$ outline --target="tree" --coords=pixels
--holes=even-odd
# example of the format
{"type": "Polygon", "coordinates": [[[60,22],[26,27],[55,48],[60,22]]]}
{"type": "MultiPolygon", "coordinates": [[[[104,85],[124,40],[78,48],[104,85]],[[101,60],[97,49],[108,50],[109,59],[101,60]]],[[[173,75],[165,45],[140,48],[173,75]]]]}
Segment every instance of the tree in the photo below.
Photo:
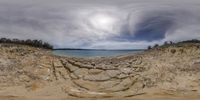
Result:
{"type": "Polygon", "coordinates": [[[33,40],[29,39],[25,40],[13,39],[1,38],[0,41],[0,43],[11,43],[18,44],[29,45],[30,46],[43,48],[48,49],[53,49],[53,46],[46,42],[44,42],[41,40],[33,40]]]}
{"type": "Polygon", "coordinates": [[[152,49],[152,47],[150,46],[148,46],[148,50],[152,49]]]}
{"type": "Polygon", "coordinates": [[[166,40],[164,43],[164,45],[168,45],[169,44],[166,40]]]}
{"type": "Polygon", "coordinates": [[[154,47],[155,48],[159,47],[159,44],[155,44],[154,47]]]}
{"type": "Polygon", "coordinates": [[[12,42],[16,43],[20,43],[20,40],[18,39],[12,39],[12,42]]]}

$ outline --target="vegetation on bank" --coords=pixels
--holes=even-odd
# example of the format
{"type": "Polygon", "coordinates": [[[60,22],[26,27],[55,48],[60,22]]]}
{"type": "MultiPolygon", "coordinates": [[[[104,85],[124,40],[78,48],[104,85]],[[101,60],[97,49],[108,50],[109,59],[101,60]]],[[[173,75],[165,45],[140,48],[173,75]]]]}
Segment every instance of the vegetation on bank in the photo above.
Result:
{"type": "Polygon", "coordinates": [[[200,40],[194,39],[193,40],[189,40],[180,42],[177,43],[200,43],[200,40]]]}
{"type": "MultiPolygon", "coordinates": [[[[44,42],[41,40],[33,40],[29,39],[25,40],[21,40],[14,38],[15,39],[4,38],[0,38],[0,43],[8,43],[17,44],[28,45],[33,47],[37,47],[47,49],[53,49],[53,46],[46,42],[44,42]]],[[[171,41],[167,41],[163,43],[165,44],[162,45],[156,44],[153,46],[148,46],[147,50],[148,48],[148,50],[157,48],[162,47],[167,47],[172,45],[176,45],[186,43],[200,43],[200,40],[194,39],[190,40],[188,40],[175,43],[171,41]]]]}
{"type": "Polygon", "coordinates": [[[188,40],[175,43],[171,41],[167,42],[169,41],[164,42],[164,44],[162,45],[156,44],[153,46],[148,46],[147,50],[148,48],[148,50],[153,49],[160,47],[167,47],[172,45],[176,45],[186,43],[200,43],[200,40],[194,39],[190,40],[188,40]]]}
{"type": "Polygon", "coordinates": [[[44,42],[41,40],[33,40],[29,39],[25,40],[13,39],[4,38],[0,38],[0,43],[8,43],[17,44],[28,45],[33,47],[37,47],[47,49],[53,49],[53,46],[46,42],[44,42]]]}

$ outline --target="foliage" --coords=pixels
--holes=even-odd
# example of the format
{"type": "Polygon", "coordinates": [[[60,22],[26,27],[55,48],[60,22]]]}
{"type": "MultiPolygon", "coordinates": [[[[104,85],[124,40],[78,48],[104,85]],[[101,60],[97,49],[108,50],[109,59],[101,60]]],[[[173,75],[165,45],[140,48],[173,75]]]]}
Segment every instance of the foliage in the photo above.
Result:
{"type": "Polygon", "coordinates": [[[152,49],[152,47],[150,46],[148,46],[148,50],[152,49]]]}
{"type": "MultiPolygon", "coordinates": [[[[161,47],[167,47],[172,45],[176,45],[186,43],[200,43],[200,40],[196,39],[191,39],[193,40],[188,40],[175,43],[171,41],[165,41],[164,44],[159,46],[160,45],[156,44],[153,46],[148,46],[148,48],[146,49],[149,49],[147,50],[156,48],[161,47]]],[[[171,52],[175,52],[177,51],[173,51],[171,52]]]]}
{"type": "Polygon", "coordinates": [[[200,40],[195,39],[191,39],[193,40],[189,40],[180,42],[178,43],[200,43],[200,40]]]}
{"type": "Polygon", "coordinates": [[[23,40],[15,39],[1,38],[0,41],[0,43],[11,43],[18,44],[27,45],[35,47],[43,48],[48,49],[53,49],[53,46],[46,42],[44,42],[41,40],[30,40],[32,39],[23,40]]]}
{"type": "Polygon", "coordinates": [[[159,46],[159,44],[155,44],[153,48],[158,48],[159,46]]]}

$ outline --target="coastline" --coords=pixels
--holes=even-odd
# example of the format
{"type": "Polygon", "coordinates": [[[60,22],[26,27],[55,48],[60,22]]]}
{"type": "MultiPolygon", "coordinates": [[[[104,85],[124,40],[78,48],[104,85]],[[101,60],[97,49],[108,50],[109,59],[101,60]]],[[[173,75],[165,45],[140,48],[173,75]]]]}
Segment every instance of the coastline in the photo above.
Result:
{"type": "Polygon", "coordinates": [[[131,55],[137,53],[145,51],[142,49],[143,50],[138,49],[128,50],[108,50],[92,49],[55,49],[51,52],[53,52],[53,54],[61,56],[68,56],[82,58],[101,58],[114,57],[126,55],[131,55]]]}
{"type": "Polygon", "coordinates": [[[131,55],[126,55],[113,57],[93,58],[86,58],[66,57],[53,55],[51,50],[47,50],[28,46],[16,45],[5,46],[0,44],[1,55],[0,62],[1,69],[0,82],[0,99],[11,100],[9,99],[20,100],[51,99],[66,100],[70,98],[70,100],[94,100],[98,99],[109,100],[114,100],[117,98],[121,98],[125,100],[132,100],[136,99],[147,100],[153,99],[173,100],[192,98],[198,100],[200,93],[199,69],[200,59],[200,44],[183,44],[180,46],[169,46],[165,48],[157,48],[131,55]]]}

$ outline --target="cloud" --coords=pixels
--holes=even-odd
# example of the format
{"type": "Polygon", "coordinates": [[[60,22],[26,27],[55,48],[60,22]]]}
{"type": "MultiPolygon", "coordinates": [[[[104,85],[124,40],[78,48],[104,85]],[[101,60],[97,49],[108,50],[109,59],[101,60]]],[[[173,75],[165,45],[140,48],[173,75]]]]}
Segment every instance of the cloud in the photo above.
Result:
{"type": "Polygon", "coordinates": [[[199,8],[200,2],[197,0],[193,0],[189,1],[185,0],[178,0],[174,1],[164,0],[162,2],[159,0],[55,0],[28,0],[31,2],[27,2],[27,0],[18,0],[18,3],[11,0],[0,0],[0,37],[16,38],[25,39],[41,39],[48,42],[52,44],[56,47],[79,48],[88,48],[119,49],[145,48],[149,45],[152,45],[156,43],[161,43],[165,41],[178,41],[196,38],[200,39],[199,27],[200,23],[200,6],[199,8]]]}

